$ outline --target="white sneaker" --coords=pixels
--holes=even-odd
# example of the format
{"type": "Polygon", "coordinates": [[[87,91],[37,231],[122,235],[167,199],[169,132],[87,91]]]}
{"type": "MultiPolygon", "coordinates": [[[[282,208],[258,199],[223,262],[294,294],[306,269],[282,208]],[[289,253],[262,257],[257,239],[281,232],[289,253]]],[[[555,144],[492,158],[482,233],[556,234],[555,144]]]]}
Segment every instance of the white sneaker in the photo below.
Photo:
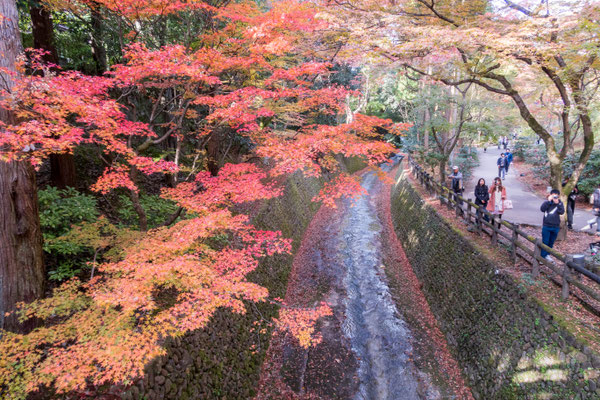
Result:
{"type": "Polygon", "coordinates": [[[548,255],[544,257],[546,260],[552,263],[554,263],[554,262],[550,255],[548,255]]]}

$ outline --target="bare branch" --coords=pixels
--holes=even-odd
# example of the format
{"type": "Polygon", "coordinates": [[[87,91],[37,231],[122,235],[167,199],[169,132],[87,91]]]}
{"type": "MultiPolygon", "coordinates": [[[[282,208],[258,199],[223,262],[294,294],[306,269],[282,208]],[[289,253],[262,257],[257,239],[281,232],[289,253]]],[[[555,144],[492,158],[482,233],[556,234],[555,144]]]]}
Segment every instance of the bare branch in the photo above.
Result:
{"type": "Polygon", "coordinates": [[[460,25],[450,18],[443,15],[435,8],[435,0],[431,0],[430,4],[428,1],[424,0],[418,0],[416,1],[422,4],[427,8],[438,18],[446,22],[451,24],[456,27],[460,27],[458,26],[460,25]]]}
{"type": "Polygon", "coordinates": [[[517,4],[510,0],[504,0],[505,4],[510,8],[518,11],[530,17],[534,16],[534,13],[526,8],[518,4],[517,4]]]}
{"type": "Polygon", "coordinates": [[[563,103],[562,111],[560,115],[562,124],[563,136],[563,146],[560,152],[560,156],[564,158],[570,146],[571,134],[571,126],[569,122],[569,118],[571,103],[568,92],[564,84],[556,72],[552,69],[546,66],[542,65],[541,68],[544,73],[552,80],[559,93],[563,103]]]}

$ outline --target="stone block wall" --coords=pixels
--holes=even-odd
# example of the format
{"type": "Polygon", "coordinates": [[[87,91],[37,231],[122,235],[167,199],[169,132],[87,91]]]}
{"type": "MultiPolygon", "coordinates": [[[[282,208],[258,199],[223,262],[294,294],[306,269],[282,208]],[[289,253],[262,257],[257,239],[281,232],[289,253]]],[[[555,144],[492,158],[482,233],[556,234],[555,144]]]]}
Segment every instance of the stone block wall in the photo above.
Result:
{"type": "Polygon", "coordinates": [[[392,212],[395,229],[416,274],[421,281],[426,297],[452,348],[476,399],[600,399],[600,357],[578,341],[555,321],[544,307],[528,296],[526,288],[507,275],[502,273],[461,234],[441,218],[432,207],[426,205],[408,181],[400,175],[392,193],[392,212]]]}
{"type": "MultiPolygon", "coordinates": [[[[247,313],[243,315],[235,314],[227,310],[221,310],[215,313],[207,328],[191,332],[182,337],[171,340],[166,344],[167,354],[155,360],[147,367],[145,375],[122,396],[124,400],[185,399],[249,399],[255,396],[261,367],[272,333],[269,323],[278,313],[278,306],[261,303],[257,304],[247,303],[247,313]]],[[[284,237],[293,239],[292,254],[270,256],[262,260],[259,267],[249,276],[250,280],[268,288],[271,297],[284,298],[294,255],[300,244],[305,231],[320,205],[311,201],[323,186],[322,180],[304,177],[300,172],[286,179],[284,193],[281,197],[257,204],[259,211],[251,213],[254,226],[259,229],[281,231],[284,237]]],[[[344,158],[340,156],[338,160],[343,170],[353,174],[367,165],[359,158],[344,158]]]]}
{"type": "MultiPolygon", "coordinates": [[[[225,310],[218,311],[205,329],[197,330],[168,342],[166,355],[155,360],[147,368],[146,375],[125,393],[123,399],[179,399],[248,399],[254,397],[262,363],[272,332],[267,322],[277,315],[278,308],[272,305],[247,303],[247,314],[241,315],[225,310]]],[[[293,254],[268,257],[261,261],[259,268],[250,275],[249,279],[268,288],[272,297],[284,298],[293,257],[301,241],[304,232],[318,208],[318,204],[311,201],[323,185],[316,179],[307,179],[300,174],[296,174],[286,181],[283,196],[261,203],[252,223],[260,230],[281,230],[284,236],[293,239],[293,254]]]]}

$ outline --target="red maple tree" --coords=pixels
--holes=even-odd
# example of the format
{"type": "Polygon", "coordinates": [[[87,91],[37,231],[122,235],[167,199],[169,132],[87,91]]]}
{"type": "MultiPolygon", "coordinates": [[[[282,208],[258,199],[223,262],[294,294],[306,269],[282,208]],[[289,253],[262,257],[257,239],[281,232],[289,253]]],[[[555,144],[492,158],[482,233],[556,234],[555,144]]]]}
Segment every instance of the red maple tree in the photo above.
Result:
{"type": "MultiPolygon", "coordinates": [[[[177,174],[181,167],[178,162],[147,157],[144,150],[171,137],[179,141],[208,139],[224,128],[252,142],[251,155],[270,160],[271,168],[266,169],[247,162],[220,165],[214,170],[191,171],[189,178],[162,190],[162,195],[187,211],[189,218],[148,232],[132,245],[126,247],[120,259],[97,266],[98,275],[86,282],[74,279],[57,288],[52,296],[22,306],[18,313],[23,320],[35,317],[46,323],[27,334],[4,332],[0,346],[0,385],[9,388],[9,396],[18,398],[43,386],[53,386],[61,393],[113,383],[128,384],[143,374],[144,365],[163,352],[163,340],[206,326],[215,310],[223,307],[242,314],[245,310],[243,300],[262,301],[268,299],[268,290],[246,279],[262,257],[290,251],[290,242],[279,233],[256,230],[245,215],[231,212],[232,205],[280,196],[282,189],[269,182],[269,178],[301,171],[308,176],[335,175],[315,199],[333,207],[336,198],[357,196],[363,192],[357,179],[341,172],[334,156],[360,157],[373,166],[385,161],[393,147],[377,140],[378,128],[400,134],[407,126],[357,114],[350,124],[324,125],[315,123],[317,115],[337,115],[344,112],[344,100],[350,91],[342,86],[315,87],[315,79],[331,73],[331,64],[312,59],[304,52],[307,35],[324,26],[312,4],[299,1],[280,1],[264,12],[249,0],[218,7],[199,1],[153,1],[110,0],[96,3],[131,20],[201,8],[213,15],[220,27],[201,37],[203,46],[192,47],[173,44],[151,49],[136,40],[128,46],[122,63],[103,76],[87,76],[77,72],[57,72],[56,66],[44,65],[38,52],[20,67],[38,72],[21,76],[12,91],[0,94],[0,106],[18,114],[18,122],[0,125],[3,160],[28,160],[38,166],[49,154],[72,152],[78,145],[95,144],[109,165],[91,189],[104,194],[123,187],[136,199],[139,174],[177,174]],[[152,111],[144,120],[137,118],[126,98],[134,93],[146,95],[152,111]],[[210,238],[223,237],[226,245],[215,247],[210,238]],[[167,305],[160,300],[166,292],[174,301],[167,305]],[[155,117],[161,111],[169,116],[166,122],[155,117]]],[[[278,324],[297,334],[302,345],[310,345],[311,324],[330,311],[324,305],[315,310],[283,312],[278,324]]]]}

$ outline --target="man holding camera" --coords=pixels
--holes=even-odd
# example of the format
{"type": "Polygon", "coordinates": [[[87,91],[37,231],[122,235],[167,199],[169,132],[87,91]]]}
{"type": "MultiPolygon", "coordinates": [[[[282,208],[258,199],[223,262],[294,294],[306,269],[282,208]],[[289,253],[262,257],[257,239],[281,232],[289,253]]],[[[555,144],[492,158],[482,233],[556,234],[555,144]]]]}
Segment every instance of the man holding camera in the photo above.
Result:
{"type": "MultiPolygon", "coordinates": [[[[540,209],[544,214],[542,232],[542,240],[544,244],[551,248],[552,248],[560,230],[560,216],[565,213],[565,209],[560,197],[560,193],[558,189],[553,189],[545,202],[541,205],[540,209]]],[[[543,249],[541,251],[541,256],[549,261],[551,261],[550,255],[543,249]]]]}

